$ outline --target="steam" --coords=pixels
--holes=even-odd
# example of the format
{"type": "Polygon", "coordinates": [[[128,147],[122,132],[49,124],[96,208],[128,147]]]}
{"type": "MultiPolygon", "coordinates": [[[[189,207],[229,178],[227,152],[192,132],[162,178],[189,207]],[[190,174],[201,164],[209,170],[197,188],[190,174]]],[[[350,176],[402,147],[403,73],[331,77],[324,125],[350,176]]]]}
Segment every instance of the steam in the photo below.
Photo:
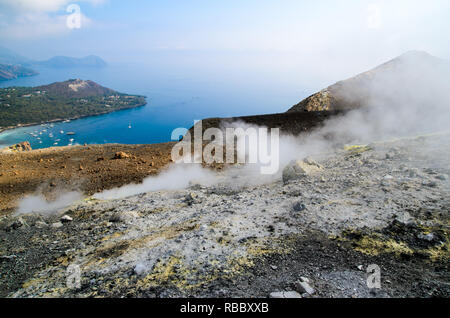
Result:
{"type": "Polygon", "coordinates": [[[59,210],[66,207],[83,198],[82,194],[78,192],[70,192],[60,195],[55,201],[47,201],[43,195],[34,195],[28,196],[21,200],[17,210],[16,215],[31,213],[46,215],[50,215],[57,212],[59,210]]]}
{"type": "Polygon", "coordinates": [[[93,197],[97,199],[114,199],[123,198],[147,192],[165,190],[174,190],[183,189],[194,183],[201,184],[207,186],[211,185],[217,179],[217,175],[210,171],[201,167],[201,165],[195,164],[177,164],[162,172],[157,176],[145,178],[141,184],[132,184],[95,194],[93,197]]]}
{"type": "Polygon", "coordinates": [[[401,136],[424,133],[448,129],[450,121],[450,81],[450,62],[436,58],[424,52],[411,51],[377,68],[368,74],[335,85],[343,88],[340,92],[340,98],[345,102],[358,104],[362,107],[352,111],[343,117],[329,121],[321,133],[332,134],[335,139],[344,138],[371,141],[392,136],[401,136]]]}

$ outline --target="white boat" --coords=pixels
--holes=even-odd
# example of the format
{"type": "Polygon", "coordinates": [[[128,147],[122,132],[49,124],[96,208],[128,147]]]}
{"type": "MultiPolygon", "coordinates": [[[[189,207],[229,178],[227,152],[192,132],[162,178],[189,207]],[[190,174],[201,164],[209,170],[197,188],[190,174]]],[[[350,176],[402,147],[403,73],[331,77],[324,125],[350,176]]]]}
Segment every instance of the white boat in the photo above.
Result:
{"type": "Polygon", "coordinates": [[[128,125],[129,130],[130,129],[132,128],[131,123],[128,125]]]}

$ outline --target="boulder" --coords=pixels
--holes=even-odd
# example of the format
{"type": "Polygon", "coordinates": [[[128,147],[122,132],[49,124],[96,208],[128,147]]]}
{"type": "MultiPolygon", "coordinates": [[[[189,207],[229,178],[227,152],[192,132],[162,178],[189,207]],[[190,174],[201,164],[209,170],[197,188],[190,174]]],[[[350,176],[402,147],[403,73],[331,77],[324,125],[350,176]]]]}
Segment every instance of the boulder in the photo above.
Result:
{"type": "Polygon", "coordinates": [[[273,292],[270,294],[270,298],[280,299],[281,298],[302,298],[302,297],[298,292],[292,291],[285,291],[281,292],[273,292]]]}
{"type": "Polygon", "coordinates": [[[13,152],[25,152],[33,150],[29,142],[27,140],[26,142],[22,142],[11,146],[5,149],[6,151],[13,152]]]}
{"type": "Polygon", "coordinates": [[[11,230],[16,230],[22,227],[27,225],[25,221],[24,221],[22,217],[19,217],[11,223],[9,224],[8,229],[11,230]]]}
{"type": "Polygon", "coordinates": [[[36,227],[40,229],[43,228],[47,227],[48,225],[48,224],[42,221],[37,221],[35,224],[36,227]]]}
{"type": "Polygon", "coordinates": [[[61,222],[58,222],[54,223],[50,226],[55,229],[59,228],[63,226],[63,223],[61,222]]]}
{"type": "Polygon", "coordinates": [[[305,203],[304,205],[302,202],[295,202],[293,206],[293,210],[296,212],[300,212],[306,209],[305,203]]]}
{"type": "Polygon", "coordinates": [[[323,170],[322,166],[311,159],[305,159],[301,160],[293,161],[286,166],[283,170],[282,175],[283,182],[286,183],[291,180],[295,180],[303,178],[308,176],[313,175],[323,170]]]}
{"type": "Polygon", "coordinates": [[[116,152],[113,158],[114,159],[126,159],[131,157],[130,155],[124,152],[116,152]]]}
{"type": "Polygon", "coordinates": [[[73,221],[73,218],[67,215],[65,215],[61,217],[60,220],[63,223],[67,223],[73,221]]]}
{"type": "Polygon", "coordinates": [[[306,293],[310,295],[313,295],[315,292],[314,288],[311,287],[308,282],[304,281],[297,281],[295,284],[298,291],[302,293],[306,293]]]}

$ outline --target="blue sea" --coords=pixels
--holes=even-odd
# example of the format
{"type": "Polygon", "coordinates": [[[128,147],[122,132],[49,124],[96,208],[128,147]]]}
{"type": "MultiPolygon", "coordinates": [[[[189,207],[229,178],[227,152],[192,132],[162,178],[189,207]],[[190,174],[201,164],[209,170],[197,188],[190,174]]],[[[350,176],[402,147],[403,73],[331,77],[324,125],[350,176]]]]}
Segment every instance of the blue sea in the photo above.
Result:
{"type": "Polygon", "coordinates": [[[266,70],[262,67],[234,64],[228,61],[228,65],[222,59],[206,61],[203,66],[201,57],[196,59],[196,63],[184,62],[172,57],[178,63],[171,63],[171,58],[157,59],[152,63],[109,63],[107,67],[99,69],[83,68],[56,69],[41,67],[35,68],[41,75],[0,82],[0,87],[21,86],[36,86],[76,78],[95,81],[101,85],[124,93],[146,95],[148,105],[138,108],[114,112],[109,114],[84,118],[65,123],[54,123],[54,125],[25,127],[6,131],[0,134],[0,146],[6,146],[29,140],[33,149],[81,144],[100,144],[109,143],[142,144],[167,142],[171,140],[171,133],[176,128],[181,127],[190,128],[196,120],[211,117],[225,117],[283,112],[314,91],[317,87],[306,87],[300,74],[296,75],[292,72],[266,70]],[[75,132],[74,136],[68,136],[66,132],[75,132]]]}

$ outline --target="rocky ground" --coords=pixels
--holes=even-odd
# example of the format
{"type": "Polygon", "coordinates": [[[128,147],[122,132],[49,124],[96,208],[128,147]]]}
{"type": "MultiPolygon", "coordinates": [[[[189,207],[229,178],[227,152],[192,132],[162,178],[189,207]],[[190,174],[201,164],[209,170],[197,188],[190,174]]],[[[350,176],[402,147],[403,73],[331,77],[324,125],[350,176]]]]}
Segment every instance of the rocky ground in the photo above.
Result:
{"type": "Polygon", "coordinates": [[[235,167],[216,173],[212,183],[192,182],[188,189],[152,192],[108,200],[107,196],[97,195],[78,202],[54,214],[43,216],[35,214],[5,215],[0,219],[0,297],[176,297],[183,296],[206,297],[347,297],[448,297],[450,293],[449,258],[450,160],[450,139],[445,135],[375,143],[368,146],[350,147],[293,163],[275,179],[261,184],[251,183],[247,167],[235,167]],[[372,264],[379,266],[381,271],[381,289],[368,288],[366,268],[372,264]],[[66,283],[79,268],[80,286],[66,283]]]}
{"type": "Polygon", "coordinates": [[[10,214],[17,206],[18,201],[25,195],[41,193],[50,198],[54,197],[64,191],[78,190],[88,195],[104,190],[127,184],[140,182],[149,175],[154,175],[171,161],[170,155],[173,143],[145,145],[98,145],[63,147],[59,147],[20,152],[0,151],[0,215],[10,214]],[[116,159],[117,152],[126,154],[116,159]]]}

